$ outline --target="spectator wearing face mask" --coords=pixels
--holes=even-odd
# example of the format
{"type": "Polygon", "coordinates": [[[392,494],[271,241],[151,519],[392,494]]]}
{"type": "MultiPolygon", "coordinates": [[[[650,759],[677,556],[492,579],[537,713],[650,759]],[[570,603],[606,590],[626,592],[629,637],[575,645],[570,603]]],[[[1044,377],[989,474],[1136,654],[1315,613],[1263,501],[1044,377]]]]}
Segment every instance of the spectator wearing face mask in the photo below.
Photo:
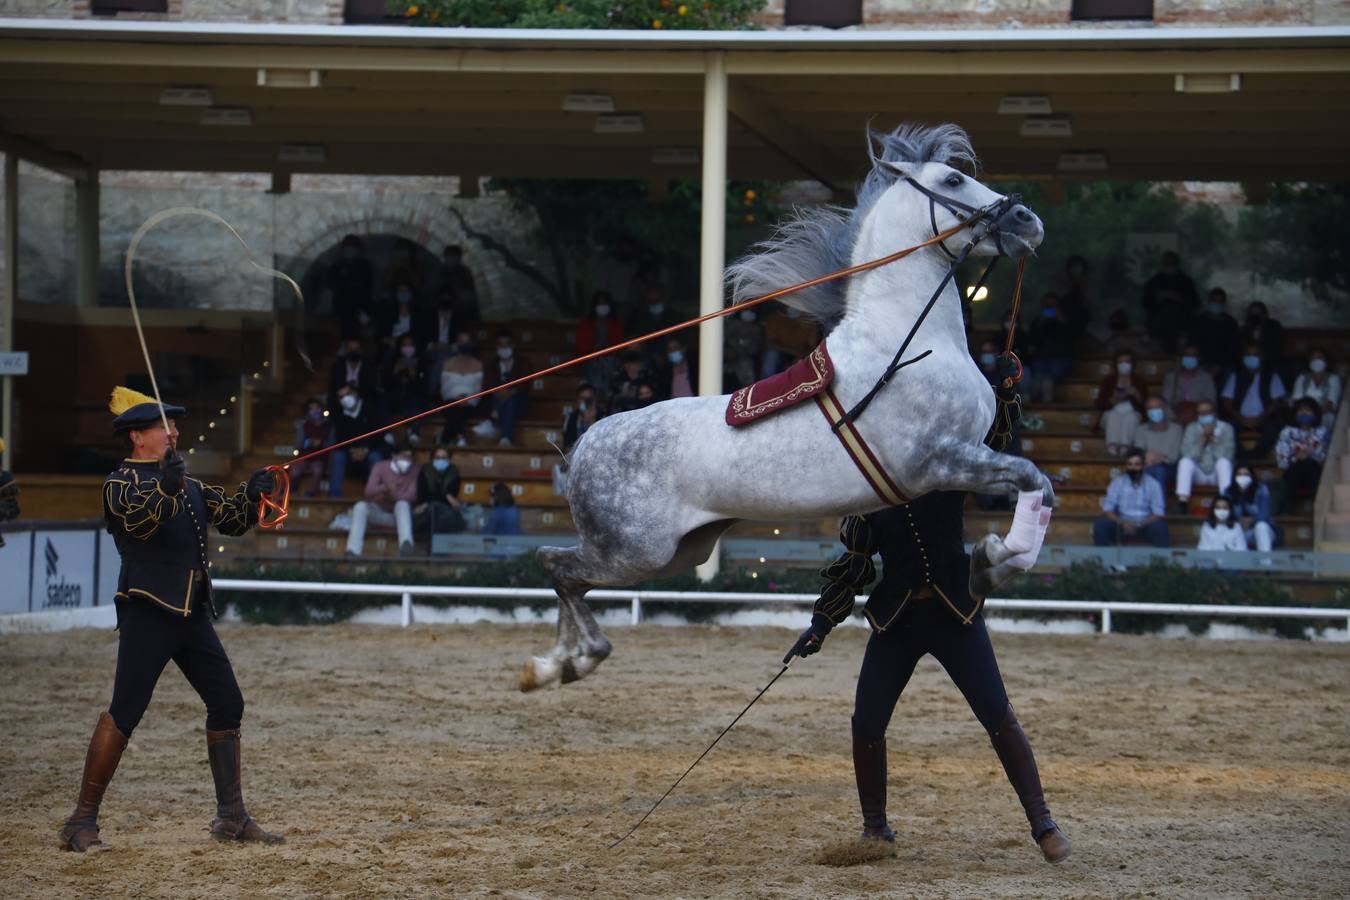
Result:
{"type": "Polygon", "coordinates": [[[354,505],[346,550],[348,556],[358,557],[362,555],[365,534],[369,523],[386,526],[394,525],[397,530],[400,556],[407,556],[414,553],[412,515],[412,509],[417,500],[417,490],[420,468],[413,463],[412,449],[406,444],[395,445],[392,458],[373,465],[364,490],[365,499],[354,505]]]}
{"type": "Polygon", "coordinates": [[[327,275],[327,285],[331,293],[334,312],[339,321],[342,338],[359,338],[361,328],[369,321],[373,311],[374,274],[370,261],[366,256],[363,241],[353,233],[344,237],[336,260],[330,265],[327,275]]]}
{"type": "MultiPolygon", "coordinates": [[[[414,337],[410,334],[406,334],[398,340],[397,351],[386,368],[385,375],[386,395],[393,420],[400,420],[418,414],[426,409],[424,389],[425,378],[414,337]]],[[[415,444],[419,439],[421,422],[414,422],[409,427],[409,437],[415,444]]]]}
{"type": "Polygon", "coordinates": [[[1203,311],[1193,319],[1191,331],[1191,342],[1197,348],[1200,366],[1204,368],[1216,379],[1226,375],[1239,365],[1242,345],[1241,329],[1236,319],[1227,312],[1227,294],[1223,288],[1215,287],[1210,290],[1203,311]]]}
{"type": "Polygon", "coordinates": [[[1166,374],[1162,383],[1161,396],[1167,407],[1175,411],[1177,421],[1184,425],[1194,420],[1197,405],[1204,400],[1212,404],[1218,402],[1217,387],[1213,377],[1206,369],[1202,368],[1199,347],[1192,341],[1183,347],[1178,367],[1173,369],[1166,374]]]}
{"type": "Polygon", "coordinates": [[[1328,363],[1325,353],[1321,350],[1312,350],[1306,370],[1296,378],[1291,395],[1293,403],[1305,397],[1316,401],[1325,413],[1323,424],[1331,425],[1342,393],[1342,382],[1339,375],[1328,371],[1328,363]]]}
{"type": "Polygon", "coordinates": [[[1286,395],[1285,387],[1278,373],[1264,361],[1260,345],[1250,341],[1246,346],[1241,368],[1229,376],[1220,395],[1227,417],[1241,426],[1258,432],[1257,442],[1245,453],[1249,458],[1260,459],[1267,455],[1278,437],[1282,423],[1283,401],[1286,395]]]}
{"type": "Polygon", "coordinates": [[[1125,472],[1111,481],[1103,505],[1104,516],[1094,521],[1093,538],[1095,546],[1110,546],[1130,542],[1144,542],[1156,547],[1170,546],[1170,536],[1165,518],[1162,486],[1156,480],[1145,474],[1143,453],[1131,448],[1126,457],[1125,472]]]}
{"type": "Polygon", "coordinates": [[[1330,439],[1330,430],[1320,425],[1321,411],[1315,400],[1304,398],[1295,403],[1293,421],[1280,432],[1275,448],[1277,465],[1284,473],[1284,491],[1279,504],[1281,513],[1289,513],[1299,492],[1315,493],[1317,488],[1330,439]]]}
{"type": "Polygon", "coordinates": [[[620,368],[611,385],[611,393],[608,406],[611,413],[626,412],[648,404],[640,403],[639,394],[641,386],[652,387],[652,376],[647,358],[638,350],[631,349],[623,352],[620,358],[620,368]]]}
{"type": "MultiPolygon", "coordinates": [[[[575,355],[580,356],[604,349],[620,342],[624,337],[624,327],[615,314],[614,300],[606,291],[598,291],[592,297],[591,314],[577,323],[575,343],[575,355]]],[[[585,379],[596,386],[597,390],[603,393],[607,392],[617,367],[613,355],[609,354],[593,360],[585,366],[585,379]]]]}
{"type": "MultiPolygon", "coordinates": [[[[370,431],[372,427],[370,415],[366,408],[365,400],[350,385],[344,384],[338,390],[337,411],[330,411],[334,444],[344,443],[370,431]]],[[[341,497],[345,475],[350,461],[372,467],[384,458],[384,444],[377,436],[358,443],[335,450],[328,454],[329,466],[329,497],[341,497]]]]}
{"type": "Polygon", "coordinates": [[[1133,355],[1127,351],[1116,353],[1113,371],[1104,377],[1098,388],[1095,404],[1100,413],[1100,426],[1104,430],[1107,455],[1118,456],[1125,452],[1141,419],[1148,396],[1147,382],[1133,369],[1133,355]]]}
{"type": "Polygon", "coordinates": [[[482,533],[497,535],[519,535],[521,531],[520,513],[510,489],[502,482],[493,485],[490,491],[492,506],[485,520],[482,533]]]}
{"type": "Polygon", "coordinates": [[[1042,295],[1040,311],[1032,321],[1028,336],[1031,353],[1037,377],[1037,392],[1039,401],[1047,403],[1054,402],[1054,384],[1072,373],[1075,342],[1073,330],[1060,316],[1057,296],[1051,292],[1042,295]]]}
{"type": "Polygon", "coordinates": [[[1231,482],[1236,441],[1233,427],[1218,418],[1213,404],[1203,400],[1198,406],[1196,420],[1187,426],[1183,433],[1181,453],[1177,468],[1176,492],[1180,505],[1185,508],[1191,497],[1193,484],[1197,481],[1203,484],[1216,484],[1220,493],[1225,492],[1231,482]]]}
{"type": "Polygon", "coordinates": [[[564,421],[562,450],[567,453],[593,424],[603,417],[604,413],[599,404],[594,386],[583,381],[577,388],[575,405],[567,413],[564,421]]]}
{"type": "Polygon", "coordinates": [[[1179,255],[1169,250],[1162,255],[1158,271],[1145,283],[1142,304],[1146,313],[1146,325],[1149,336],[1167,353],[1175,353],[1178,337],[1190,330],[1199,302],[1198,292],[1192,279],[1182,270],[1179,255]]]}
{"type": "Polygon", "coordinates": [[[1243,343],[1254,344],[1259,348],[1260,354],[1267,365],[1277,372],[1281,369],[1284,357],[1284,330],[1282,324],[1277,320],[1270,318],[1266,305],[1258,301],[1249,304],[1241,332],[1243,343]]]}
{"type": "Polygon", "coordinates": [[[687,351],[684,342],[679,338],[673,336],[667,339],[665,360],[659,371],[659,387],[657,394],[663,399],[695,396],[697,392],[697,377],[694,364],[687,351]]]}
{"type": "Polygon", "coordinates": [[[443,248],[438,275],[438,295],[448,298],[456,330],[472,329],[480,320],[478,295],[474,273],[463,261],[463,248],[459,245],[448,245],[443,248]]]}
{"type": "MultiPolygon", "coordinates": [[[[302,456],[330,445],[333,428],[323,404],[319,399],[312,399],[307,403],[305,418],[299,423],[296,450],[302,456]]],[[[293,464],[290,469],[291,477],[297,490],[302,496],[313,497],[318,495],[321,479],[324,469],[324,462],[321,458],[308,460],[293,464]]]]}
{"type": "MultiPolygon", "coordinates": [[[[641,336],[678,323],[679,319],[666,301],[664,291],[658,286],[654,285],[647,288],[644,300],[635,310],[625,329],[625,333],[630,336],[641,336]]],[[[643,343],[644,352],[650,353],[655,352],[656,346],[648,347],[647,344],[664,345],[661,339],[643,343]]]]}
{"type": "Polygon", "coordinates": [[[1269,552],[1278,542],[1279,531],[1272,522],[1270,493],[1268,487],[1254,477],[1254,471],[1251,466],[1244,464],[1236,467],[1232,485],[1223,496],[1229,501],[1235,518],[1242,528],[1249,546],[1254,545],[1259,552],[1269,552]]]}
{"type": "Polygon", "coordinates": [[[433,534],[462,532],[465,527],[465,520],[461,511],[461,503],[458,497],[461,486],[461,477],[458,469],[453,463],[449,449],[439,445],[434,451],[430,465],[420,467],[417,485],[417,504],[414,508],[414,520],[415,528],[428,531],[433,534]]]}
{"type": "MultiPolygon", "coordinates": [[[[438,375],[438,392],[441,405],[480,393],[484,388],[484,365],[478,357],[469,333],[462,331],[457,334],[438,375]]],[[[445,410],[439,443],[444,445],[465,446],[467,442],[464,432],[467,419],[482,415],[486,405],[482,399],[476,399],[445,410]]]]}
{"type": "MultiPolygon", "coordinates": [[[[500,433],[499,446],[512,447],[515,441],[517,424],[527,411],[529,384],[522,384],[493,394],[494,406],[492,415],[500,433]]],[[[526,360],[515,352],[512,332],[508,329],[502,329],[497,332],[496,360],[488,370],[488,387],[495,387],[529,374],[532,370],[526,360]]]]}
{"type": "Polygon", "coordinates": [[[1131,444],[1142,450],[1144,455],[1146,473],[1157,480],[1164,486],[1164,491],[1175,479],[1176,466],[1180,457],[1183,429],[1177,422],[1170,420],[1167,407],[1161,397],[1153,396],[1146,401],[1145,420],[1136,427],[1131,444]]]}
{"type": "Polygon", "coordinates": [[[376,368],[367,362],[362,343],[359,338],[351,338],[344,341],[342,351],[331,366],[328,384],[327,406],[330,410],[337,407],[339,389],[344,385],[349,386],[364,399],[374,395],[376,386],[376,368]]]}
{"type": "Polygon", "coordinates": [[[763,352],[764,340],[764,329],[759,320],[758,309],[746,309],[724,319],[724,390],[730,392],[751,384],[756,380],[757,366],[763,352]]]}
{"type": "Polygon", "coordinates": [[[1248,550],[1247,539],[1241,526],[1235,519],[1231,504],[1227,498],[1222,496],[1215,499],[1205,523],[1201,528],[1197,549],[1203,551],[1213,551],[1244,552],[1248,550]]]}

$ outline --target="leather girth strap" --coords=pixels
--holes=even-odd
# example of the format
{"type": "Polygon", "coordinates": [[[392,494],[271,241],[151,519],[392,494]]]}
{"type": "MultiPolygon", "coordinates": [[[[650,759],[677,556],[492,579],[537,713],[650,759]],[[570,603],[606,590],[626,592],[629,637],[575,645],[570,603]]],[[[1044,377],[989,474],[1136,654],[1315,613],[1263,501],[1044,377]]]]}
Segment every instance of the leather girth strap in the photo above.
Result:
{"type": "Polygon", "coordinates": [[[832,390],[828,389],[814,398],[844,448],[865,479],[884,503],[891,506],[907,504],[910,499],[904,494],[890,477],[853,422],[845,421],[846,411],[835,396],[832,390]]]}

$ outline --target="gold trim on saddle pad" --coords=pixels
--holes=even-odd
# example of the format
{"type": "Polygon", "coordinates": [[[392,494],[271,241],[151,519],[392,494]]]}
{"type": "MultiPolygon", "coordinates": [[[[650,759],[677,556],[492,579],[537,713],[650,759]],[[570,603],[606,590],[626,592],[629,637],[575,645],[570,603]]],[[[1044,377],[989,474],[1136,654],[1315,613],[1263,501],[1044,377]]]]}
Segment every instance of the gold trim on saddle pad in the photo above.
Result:
{"type": "Polygon", "coordinates": [[[906,504],[910,500],[891,479],[854,424],[850,422],[835,428],[836,424],[844,420],[846,412],[831,390],[827,389],[815,397],[816,401],[844,448],[863,476],[884,503],[895,506],[906,504]]]}
{"type": "Polygon", "coordinates": [[[726,423],[734,427],[744,425],[816,395],[827,388],[833,378],[834,369],[823,341],[805,357],[780,374],[756,382],[733,393],[729,400],[725,415],[726,423]]]}

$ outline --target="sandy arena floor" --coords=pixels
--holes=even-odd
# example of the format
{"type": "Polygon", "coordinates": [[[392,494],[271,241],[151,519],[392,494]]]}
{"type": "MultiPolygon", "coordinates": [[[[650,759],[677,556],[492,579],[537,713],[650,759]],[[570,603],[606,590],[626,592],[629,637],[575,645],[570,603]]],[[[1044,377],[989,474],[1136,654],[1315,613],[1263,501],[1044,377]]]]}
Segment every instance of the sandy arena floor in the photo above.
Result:
{"type": "Polygon", "coordinates": [[[218,845],[203,830],[214,809],[198,700],[171,666],[104,802],[103,835],[113,849],[88,856],[57,852],[55,832],[73,805],[86,741],[110,690],[117,638],[105,631],[0,638],[0,896],[293,897],[845,897],[870,895],[956,897],[1345,897],[1350,877],[1350,647],[1332,644],[995,635],[1009,690],[1037,750],[1052,810],[1076,844],[1072,858],[1057,868],[1043,863],[983,733],[935,662],[924,661],[891,726],[891,815],[900,837],[898,857],[851,867],[822,866],[813,859],[859,827],[847,742],[851,695],[865,635],[855,628],[831,637],[823,653],[793,667],[642,828],[617,851],[607,850],[769,678],[793,635],[782,629],[649,628],[615,630],[616,655],[585,683],[524,696],[514,690],[515,672],[528,651],[545,649],[552,635],[545,627],[421,626],[410,630],[348,625],[313,628],[222,627],[249,705],[244,721],[246,799],[260,823],[289,837],[284,848],[218,845]]]}

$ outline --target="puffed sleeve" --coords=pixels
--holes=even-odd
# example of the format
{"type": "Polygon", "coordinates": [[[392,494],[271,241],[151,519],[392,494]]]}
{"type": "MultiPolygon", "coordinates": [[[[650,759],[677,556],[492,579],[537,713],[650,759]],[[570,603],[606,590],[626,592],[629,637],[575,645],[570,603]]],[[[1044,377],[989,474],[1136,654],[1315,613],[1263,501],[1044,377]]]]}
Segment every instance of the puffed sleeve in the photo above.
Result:
{"type": "Polygon", "coordinates": [[[856,595],[874,579],[876,573],[872,558],[877,549],[875,533],[867,516],[848,516],[841,522],[840,539],[846,551],[834,561],[820,571],[826,582],[814,607],[814,612],[823,615],[836,625],[846,620],[852,612],[856,595]]]}
{"type": "Polygon", "coordinates": [[[120,527],[127,535],[144,541],[157,533],[162,522],[172,518],[182,510],[184,501],[181,494],[170,495],[162,492],[158,478],[142,478],[136,470],[128,468],[120,470],[107,478],[104,484],[104,503],[109,523],[120,527]]]}
{"type": "Polygon", "coordinates": [[[207,507],[211,525],[215,527],[220,533],[229,536],[239,536],[244,534],[258,522],[258,505],[247,498],[244,484],[240,484],[234,493],[227,493],[225,487],[200,483],[204,501],[207,507]]]}

